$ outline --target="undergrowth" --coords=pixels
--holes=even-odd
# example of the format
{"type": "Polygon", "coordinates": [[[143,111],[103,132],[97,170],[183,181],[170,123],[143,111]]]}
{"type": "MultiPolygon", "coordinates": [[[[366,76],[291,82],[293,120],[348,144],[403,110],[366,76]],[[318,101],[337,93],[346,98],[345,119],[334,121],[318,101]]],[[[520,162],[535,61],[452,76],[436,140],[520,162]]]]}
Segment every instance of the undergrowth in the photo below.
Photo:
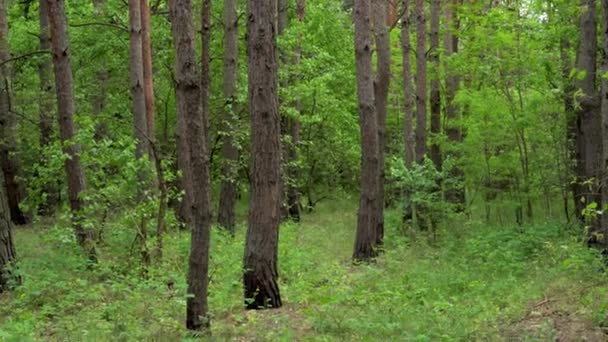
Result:
{"type": "MultiPolygon", "coordinates": [[[[285,307],[279,310],[245,312],[242,307],[241,271],[245,225],[242,221],[235,239],[214,228],[212,237],[210,279],[210,302],[213,340],[243,339],[248,340],[400,340],[423,341],[450,340],[505,340],[505,327],[516,321],[533,303],[558,293],[576,313],[589,318],[597,326],[608,326],[607,280],[600,257],[581,243],[576,233],[555,222],[522,227],[492,227],[451,217],[435,241],[420,232],[415,237],[404,233],[398,213],[389,211],[386,218],[387,233],[385,251],[375,264],[354,266],[350,261],[357,211],[353,200],[322,204],[299,224],[286,223],[281,226],[279,256],[280,287],[285,307]]],[[[98,265],[89,266],[72,240],[70,227],[61,221],[49,227],[41,224],[17,230],[15,235],[23,284],[14,291],[0,296],[0,341],[82,340],[87,341],[175,341],[192,339],[184,328],[187,262],[190,232],[174,228],[165,238],[164,260],[152,264],[146,280],[142,276],[137,250],[133,250],[134,229],[115,217],[106,227],[98,265]]]]}

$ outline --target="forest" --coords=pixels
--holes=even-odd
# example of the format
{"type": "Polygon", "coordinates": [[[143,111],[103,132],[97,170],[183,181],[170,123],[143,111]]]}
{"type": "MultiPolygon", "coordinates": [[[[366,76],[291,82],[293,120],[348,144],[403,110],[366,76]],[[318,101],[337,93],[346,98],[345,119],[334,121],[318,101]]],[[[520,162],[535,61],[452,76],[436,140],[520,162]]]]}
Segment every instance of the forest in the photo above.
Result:
{"type": "Polygon", "coordinates": [[[608,0],[77,0],[0,0],[0,341],[608,341],[608,0]]]}

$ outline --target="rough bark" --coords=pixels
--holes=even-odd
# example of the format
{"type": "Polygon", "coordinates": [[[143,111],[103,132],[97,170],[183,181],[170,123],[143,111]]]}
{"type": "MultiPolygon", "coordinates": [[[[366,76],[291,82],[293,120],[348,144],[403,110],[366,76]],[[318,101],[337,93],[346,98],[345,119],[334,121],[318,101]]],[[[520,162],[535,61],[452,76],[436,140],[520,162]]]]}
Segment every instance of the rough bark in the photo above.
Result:
{"type": "Polygon", "coordinates": [[[67,177],[68,195],[76,237],[79,244],[84,247],[91,261],[95,262],[96,258],[93,235],[93,231],[84,228],[81,221],[81,217],[85,204],[82,195],[86,189],[85,177],[80,164],[80,146],[72,141],[76,132],[76,128],[73,119],[75,109],[74,106],[73,79],[71,67],[71,51],[69,47],[67,28],[67,20],[65,13],[64,0],[47,0],[49,15],[48,13],[52,43],[53,62],[57,100],[60,136],[63,146],[63,151],[68,157],[65,161],[65,169],[67,177]]]}
{"type": "MultiPolygon", "coordinates": [[[[576,64],[577,70],[585,72],[584,78],[576,82],[575,86],[581,90],[582,94],[579,99],[580,105],[576,111],[578,123],[577,133],[581,139],[577,139],[582,145],[582,165],[577,165],[578,176],[581,181],[589,181],[585,196],[587,204],[594,202],[598,204],[598,208],[602,207],[599,183],[603,166],[602,157],[602,135],[601,114],[597,97],[596,82],[597,42],[596,11],[596,0],[581,0],[581,4],[584,8],[580,21],[581,39],[577,54],[577,60],[576,64]]],[[[593,219],[590,223],[590,234],[589,243],[593,245],[602,243],[599,234],[600,227],[599,220],[593,219]]]]}
{"type": "Polygon", "coordinates": [[[252,163],[249,220],[244,257],[244,295],[248,310],[268,307],[277,308],[282,305],[278,284],[277,259],[280,215],[279,210],[281,197],[280,190],[280,168],[281,162],[280,139],[280,118],[278,108],[278,85],[276,44],[277,28],[275,21],[276,0],[248,0],[247,47],[249,83],[248,87],[251,122],[251,139],[252,163]]]}
{"type": "MultiPolygon", "coordinates": [[[[143,88],[145,101],[146,117],[146,132],[147,138],[153,142],[155,142],[155,102],[153,80],[152,44],[151,39],[151,30],[150,9],[149,0],[140,0],[141,28],[142,55],[143,75],[143,88]]],[[[150,153],[150,158],[153,158],[153,153],[150,153]]]]}
{"type": "MultiPolygon", "coordinates": [[[[458,107],[454,102],[455,97],[459,87],[460,79],[458,75],[448,67],[447,68],[445,99],[446,131],[447,138],[452,148],[448,153],[451,158],[455,159],[456,163],[450,171],[450,177],[458,183],[456,187],[448,189],[445,194],[446,200],[456,206],[457,211],[464,211],[465,203],[465,195],[464,186],[462,185],[464,174],[459,164],[460,154],[458,151],[458,146],[462,141],[462,135],[459,122],[460,114],[458,107]]],[[[455,8],[459,5],[460,0],[452,0],[446,7],[445,15],[448,28],[445,34],[444,43],[445,56],[448,58],[458,52],[458,38],[457,34],[459,27],[459,20],[455,12],[455,8]]]]}
{"type": "Polygon", "coordinates": [[[237,7],[237,0],[224,0],[224,15],[223,19],[224,31],[223,79],[223,94],[225,103],[223,115],[222,136],[223,177],[221,185],[218,215],[218,224],[226,229],[233,235],[235,231],[235,208],[238,195],[238,183],[237,185],[239,152],[235,142],[235,133],[238,123],[238,118],[235,110],[236,102],[236,89],[238,73],[238,30],[237,7]]]}
{"type": "Polygon", "coordinates": [[[374,25],[373,25],[377,56],[376,61],[376,66],[377,72],[374,84],[374,96],[376,111],[378,138],[378,188],[377,212],[376,245],[382,245],[384,237],[384,196],[385,166],[384,157],[386,146],[385,128],[386,124],[388,95],[389,91],[391,73],[390,68],[391,61],[390,38],[387,24],[388,0],[378,0],[373,2],[374,25]]]}
{"type": "Polygon", "coordinates": [[[133,126],[133,134],[137,144],[136,151],[136,158],[140,159],[148,152],[147,127],[146,101],[144,89],[144,70],[143,55],[141,9],[141,0],[129,0],[130,47],[129,52],[130,88],[132,98],[133,126]]]}
{"type": "MultiPolygon", "coordinates": [[[[49,147],[52,142],[53,126],[53,118],[54,112],[52,70],[51,58],[47,56],[41,56],[38,66],[40,95],[38,104],[39,106],[39,116],[40,146],[42,150],[49,147]]],[[[48,16],[47,0],[39,0],[39,21],[40,25],[39,40],[40,50],[47,51],[51,51],[51,40],[48,16]]],[[[52,215],[55,211],[59,197],[58,190],[54,181],[50,180],[43,185],[43,190],[46,195],[45,201],[41,205],[39,209],[39,213],[44,216],[52,215]]],[[[43,153],[41,153],[43,165],[48,165],[48,161],[43,153]]]]}
{"type": "Polygon", "coordinates": [[[403,10],[404,15],[401,22],[402,67],[402,73],[404,88],[404,153],[405,151],[404,159],[406,168],[411,168],[415,158],[415,139],[413,127],[414,92],[411,65],[411,52],[410,35],[411,15],[409,7],[410,0],[403,0],[403,10]]]}
{"type": "Polygon", "coordinates": [[[427,88],[426,61],[426,29],[425,0],[416,0],[415,4],[416,20],[416,34],[417,38],[416,59],[417,66],[416,75],[416,123],[415,138],[416,142],[415,151],[415,160],[421,164],[424,160],[426,153],[427,132],[426,131],[426,110],[427,88]]]}
{"type": "Polygon", "coordinates": [[[29,215],[21,210],[19,206],[20,202],[26,197],[26,193],[24,185],[19,179],[22,175],[22,169],[17,147],[17,119],[11,108],[10,89],[10,73],[8,65],[2,62],[7,61],[10,57],[8,39],[7,0],[0,0],[0,61],[3,65],[0,66],[0,130],[1,134],[0,147],[0,164],[5,180],[5,185],[12,219],[15,224],[27,224],[30,220],[29,215]]]}
{"type": "MultiPolygon", "coordinates": [[[[603,145],[602,168],[601,172],[602,178],[601,186],[602,192],[602,203],[605,205],[608,201],[608,185],[607,181],[608,159],[608,80],[606,77],[602,77],[601,86],[601,113],[603,122],[602,129],[603,145]]],[[[602,8],[602,36],[601,34],[602,44],[601,75],[608,75],[608,0],[601,0],[602,8]]],[[[604,237],[602,241],[602,248],[606,251],[608,248],[608,214],[604,213],[601,218],[601,235],[604,237]]]]}
{"type": "Polygon", "coordinates": [[[430,130],[432,141],[430,153],[430,157],[436,169],[441,171],[442,167],[442,159],[440,147],[438,140],[441,130],[441,107],[440,84],[440,74],[439,70],[440,66],[439,39],[440,9],[440,0],[431,0],[431,5],[430,12],[431,16],[430,29],[430,61],[432,65],[432,71],[430,85],[430,130]]]}
{"type": "Polygon", "coordinates": [[[185,188],[186,192],[191,194],[193,219],[191,250],[189,259],[188,292],[191,296],[187,300],[187,310],[186,325],[189,330],[206,330],[210,325],[207,300],[208,290],[208,269],[210,230],[211,222],[209,164],[208,149],[206,137],[206,126],[202,111],[200,81],[197,68],[194,31],[191,0],[170,0],[170,9],[173,37],[176,50],[176,92],[177,110],[184,119],[187,126],[187,144],[192,176],[192,186],[185,188]]]}
{"type": "MultiPolygon", "coordinates": [[[[0,293],[1,293],[9,289],[10,282],[15,280],[14,275],[8,270],[16,260],[16,256],[12,233],[12,222],[10,216],[10,210],[4,186],[0,186],[0,293]]],[[[4,184],[4,177],[0,172],[0,184],[4,184]]]]}
{"type": "Polygon", "coordinates": [[[353,16],[355,31],[355,54],[356,60],[357,94],[360,122],[361,143],[362,145],[360,199],[358,214],[356,237],[353,256],[354,261],[370,261],[378,254],[375,248],[377,227],[379,220],[376,208],[378,200],[379,164],[378,156],[379,152],[377,119],[374,95],[374,85],[372,65],[371,14],[371,5],[370,0],[356,0],[353,16]]]}

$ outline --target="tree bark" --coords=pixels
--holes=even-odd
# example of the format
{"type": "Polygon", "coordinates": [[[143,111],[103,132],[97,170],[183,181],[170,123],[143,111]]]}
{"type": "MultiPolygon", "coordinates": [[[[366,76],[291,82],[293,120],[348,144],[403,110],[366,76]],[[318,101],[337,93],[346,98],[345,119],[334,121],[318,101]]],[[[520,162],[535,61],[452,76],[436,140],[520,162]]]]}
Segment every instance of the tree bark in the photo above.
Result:
{"type": "Polygon", "coordinates": [[[426,62],[426,29],[425,0],[416,0],[416,30],[417,40],[416,61],[417,65],[416,78],[416,128],[415,135],[416,145],[415,149],[416,153],[415,159],[419,164],[423,163],[426,152],[427,133],[426,130],[426,109],[427,87],[426,62]]]}
{"type": "Polygon", "coordinates": [[[18,153],[17,144],[18,137],[16,131],[17,119],[12,111],[10,95],[10,71],[8,65],[3,62],[10,59],[8,39],[7,3],[6,0],[0,0],[0,63],[3,63],[0,67],[0,132],[2,133],[0,143],[0,165],[4,174],[6,191],[12,219],[14,223],[19,225],[28,223],[31,219],[27,213],[23,212],[19,206],[20,202],[24,200],[26,196],[24,184],[19,179],[22,175],[22,170],[20,158],[18,153]]]}
{"type": "Polygon", "coordinates": [[[440,0],[431,0],[431,6],[430,10],[431,14],[430,31],[430,61],[432,65],[432,70],[430,86],[430,131],[432,140],[430,156],[436,169],[441,171],[442,167],[442,159],[440,147],[438,140],[441,130],[441,107],[440,84],[440,69],[439,35],[440,13],[440,0]]]}
{"type": "MultiPolygon", "coordinates": [[[[460,79],[456,72],[447,67],[445,99],[446,107],[445,111],[446,117],[446,133],[451,149],[449,152],[449,156],[455,159],[455,164],[450,172],[450,177],[455,180],[456,186],[447,190],[445,196],[447,201],[456,206],[456,211],[463,211],[465,208],[465,192],[463,184],[464,176],[459,160],[461,155],[457,148],[462,142],[462,133],[460,127],[460,115],[458,107],[454,102],[455,97],[459,87],[460,79]]],[[[445,15],[448,26],[448,28],[445,34],[444,43],[445,56],[448,58],[458,52],[458,38],[457,34],[459,27],[459,20],[455,11],[461,0],[452,0],[446,7],[445,15]]]]}
{"type": "MultiPolygon", "coordinates": [[[[580,105],[577,109],[577,118],[579,122],[577,134],[582,138],[577,141],[582,142],[582,165],[578,165],[579,179],[584,182],[590,181],[585,196],[587,205],[594,202],[602,209],[602,204],[599,185],[603,166],[602,156],[603,144],[600,105],[597,97],[596,82],[597,44],[596,9],[596,0],[580,0],[584,10],[580,18],[581,39],[577,55],[577,70],[585,72],[584,78],[576,82],[575,86],[581,90],[580,105]]],[[[592,219],[590,230],[589,245],[603,244],[600,238],[600,219],[592,219]]]]}
{"type": "MultiPolygon", "coordinates": [[[[102,65],[96,73],[96,75],[98,90],[92,94],[92,114],[98,121],[95,128],[95,134],[94,136],[96,141],[100,141],[108,135],[108,129],[107,124],[101,116],[105,108],[108,88],[108,84],[110,80],[110,72],[102,65]]],[[[94,10],[95,16],[100,17],[104,16],[105,12],[105,0],[93,0],[94,10]]],[[[103,64],[107,63],[107,58],[105,55],[101,62],[103,64]]]]}
{"type": "Polygon", "coordinates": [[[4,181],[4,176],[0,172],[0,181],[2,186],[0,186],[0,293],[10,289],[9,288],[10,282],[19,279],[15,279],[15,275],[10,272],[9,268],[12,267],[16,260],[16,256],[12,233],[12,222],[10,216],[10,210],[7,197],[5,192],[4,181]]]}
{"type": "MultiPolygon", "coordinates": [[[[143,86],[145,102],[146,116],[146,134],[148,139],[153,143],[156,141],[155,136],[155,102],[153,80],[153,67],[152,54],[151,31],[150,9],[149,0],[140,0],[141,28],[142,55],[143,73],[143,86]]],[[[151,159],[155,156],[150,151],[149,155],[151,159]]]]}
{"type": "Polygon", "coordinates": [[[371,13],[371,5],[370,0],[356,0],[353,15],[355,31],[355,48],[358,104],[359,110],[362,151],[361,164],[361,179],[360,198],[355,245],[353,255],[354,261],[370,261],[378,254],[375,248],[376,240],[376,232],[379,220],[377,208],[378,202],[379,162],[378,125],[374,95],[374,85],[372,65],[371,13]]]}
{"type": "Polygon", "coordinates": [[[406,168],[411,168],[415,158],[415,139],[413,127],[414,91],[412,78],[411,61],[411,52],[410,35],[411,15],[409,6],[410,0],[403,0],[403,11],[404,15],[401,22],[402,65],[403,70],[402,73],[404,88],[404,153],[405,151],[404,159],[406,168]]]}
{"type": "Polygon", "coordinates": [[[386,122],[388,97],[391,73],[390,68],[391,61],[390,38],[388,28],[386,23],[387,19],[387,13],[389,9],[388,0],[375,0],[373,4],[374,26],[373,24],[377,56],[377,72],[374,84],[374,96],[376,111],[378,138],[378,197],[376,213],[378,219],[376,231],[376,245],[382,245],[384,237],[384,196],[385,166],[384,157],[386,146],[385,128],[386,122]]]}
{"type": "Polygon", "coordinates": [[[222,168],[223,177],[221,185],[219,206],[218,213],[218,224],[228,230],[231,234],[235,234],[235,210],[238,194],[238,166],[239,152],[235,142],[235,134],[238,124],[238,118],[235,110],[236,102],[236,90],[238,74],[238,33],[237,0],[224,0],[224,25],[223,88],[224,102],[222,146],[223,163],[222,168]]]}
{"type": "Polygon", "coordinates": [[[180,116],[184,118],[187,128],[187,144],[192,177],[192,186],[186,188],[186,193],[191,194],[193,221],[188,280],[188,293],[192,296],[187,299],[187,310],[186,325],[189,330],[206,330],[210,326],[207,297],[208,293],[208,270],[211,217],[210,183],[209,174],[209,162],[206,127],[202,109],[200,81],[197,68],[194,31],[191,0],[170,0],[170,9],[173,37],[176,50],[176,92],[177,110],[180,116]]]}
{"type": "Polygon", "coordinates": [[[280,118],[278,108],[278,86],[276,42],[277,26],[275,22],[276,0],[248,0],[247,49],[249,72],[249,96],[251,119],[251,138],[252,160],[251,188],[249,220],[244,257],[244,295],[248,310],[268,307],[279,308],[282,304],[277,279],[278,278],[277,263],[281,193],[280,186],[281,149],[280,144],[280,118]]]}
{"type": "MultiPolygon", "coordinates": [[[[51,58],[46,56],[41,56],[38,66],[40,95],[38,104],[39,106],[39,118],[40,144],[41,150],[49,147],[52,142],[54,106],[53,97],[53,91],[54,85],[52,79],[52,69],[51,58]]],[[[40,26],[39,41],[40,51],[51,51],[51,40],[48,16],[47,0],[39,0],[39,20],[40,26]]],[[[46,197],[39,209],[39,213],[44,216],[50,216],[55,212],[59,198],[58,190],[54,181],[50,180],[43,185],[43,191],[46,197]]],[[[41,151],[42,162],[46,166],[48,166],[47,156],[41,151]]]]}
{"type": "Polygon", "coordinates": [[[96,255],[93,236],[93,231],[84,228],[82,224],[82,211],[86,205],[82,196],[86,189],[85,177],[80,164],[80,146],[73,141],[76,132],[76,128],[73,120],[74,112],[73,77],[71,67],[71,52],[69,46],[67,27],[67,20],[65,13],[64,0],[47,0],[52,46],[53,61],[57,99],[60,136],[63,146],[63,152],[68,156],[65,161],[65,167],[67,178],[69,202],[73,218],[72,219],[76,237],[79,244],[84,247],[91,261],[96,261],[96,255]]]}
{"type": "Polygon", "coordinates": [[[149,150],[149,146],[147,138],[147,125],[146,102],[144,87],[144,71],[142,35],[142,27],[141,0],[129,0],[130,49],[129,50],[130,87],[133,104],[132,103],[133,119],[133,133],[136,140],[136,159],[142,158],[149,150]]]}
{"type": "MultiPolygon", "coordinates": [[[[603,150],[601,175],[602,203],[605,205],[608,201],[608,176],[607,172],[608,168],[608,78],[602,76],[601,81],[601,113],[603,122],[602,126],[603,150]]],[[[602,8],[602,36],[601,34],[602,44],[601,75],[608,75],[608,0],[601,0],[602,8]]],[[[603,251],[608,250],[608,213],[604,212],[601,218],[601,236],[603,236],[602,245],[603,251]]]]}

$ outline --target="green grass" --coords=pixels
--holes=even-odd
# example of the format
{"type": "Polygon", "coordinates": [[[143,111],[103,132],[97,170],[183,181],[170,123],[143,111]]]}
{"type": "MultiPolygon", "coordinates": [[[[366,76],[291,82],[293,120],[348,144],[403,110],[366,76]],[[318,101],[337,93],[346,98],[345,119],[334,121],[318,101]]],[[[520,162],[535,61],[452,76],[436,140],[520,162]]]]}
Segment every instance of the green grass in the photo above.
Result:
{"type": "MultiPolygon", "coordinates": [[[[211,340],[280,340],[347,341],[394,340],[428,341],[447,340],[507,340],[511,335],[522,339],[549,340],[557,333],[549,327],[530,331],[520,325],[522,318],[534,311],[534,304],[546,298],[558,309],[599,326],[608,325],[608,281],[597,253],[584,247],[575,234],[558,223],[544,223],[519,229],[504,227],[497,228],[452,217],[440,231],[436,242],[422,234],[403,236],[398,213],[389,211],[386,216],[387,232],[385,253],[374,264],[353,266],[350,260],[356,220],[355,197],[321,204],[314,213],[305,216],[300,224],[287,223],[281,226],[279,255],[280,285],[285,307],[279,310],[247,312],[242,309],[241,270],[245,227],[242,223],[235,239],[214,230],[212,245],[210,306],[213,317],[211,340]]],[[[151,267],[149,280],[141,280],[137,250],[132,251],[133,229],[117,218],[105,230],[105,244],[100,247],[100,264],[89,270],[72,240],[70,228],[61,222],[49,228],[41,225],[16,231],[16,238],[23,284],[12,293],[0,295],[0,341],[127,341],[136,340],[176,341],[189,339],[184,324],[187,263],[190,236],[187,231],[174,230],[166,237],[163,263],[151,267]]]]}

